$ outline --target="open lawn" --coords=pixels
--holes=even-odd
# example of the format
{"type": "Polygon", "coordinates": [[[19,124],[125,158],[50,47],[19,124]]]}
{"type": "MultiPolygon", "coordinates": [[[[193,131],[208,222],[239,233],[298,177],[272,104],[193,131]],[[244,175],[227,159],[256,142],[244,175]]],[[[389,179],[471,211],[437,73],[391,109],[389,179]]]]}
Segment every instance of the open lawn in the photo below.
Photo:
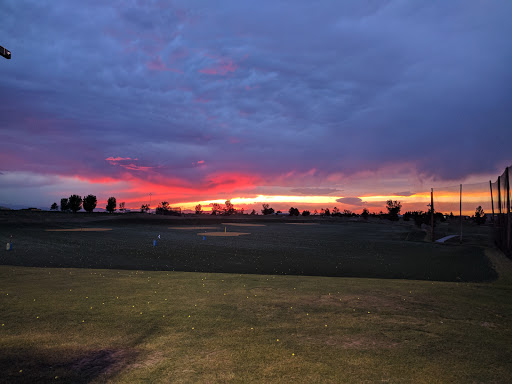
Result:
{"type": "MultiPolygon", "coordinates": [[[[490,227],[467,226],[463,245],[458,244],[458,237],[441,244],[425,241],[427,234],[410,223],[393,223],[386,221],[373,221],[323,220],[314,218],[307,220],[295,220],[291,218],[270,218],[245,216],[245,220],[222,217],[184,218],[160,218],[153,215],[73,215],[45,213],[38,221],[0,221],[0,240],[5,245],[12,233],[14,240],[13,251],[0,253],[0,264],[9,265],[46,267],[111,268],[126,269],[255,274],[279,274],[350,277],[399,278],[439,281],[491,281],[497,276],[484,253],[484,246],[489,245],[490,227]],[[223,233],[243,233],[244,235],[226,237],[223,233]],[[91,231],[96,228],[109,228],[109,231],[91,231]],[[219,236],[203,235],[217,231],[219,236]],[[304,222],[309,225],[284,225],[304,222]],[[66,228],[66,231],[47,231],[66,228]],[[153,246],[153,240],[157,240],[157,247],[153,246]]],[[[438,235],[457,234],[459,229],[456,225],[440,224],[437,229],[438,235]]]]}
{"type": "MultiPolygon", "coordinates": [[[[113,228],[107,232],[45,232],[38,222],[0,223],[3,237],[8,229],[14,231],[15,249],[1,252],[0,279],[0,383],[62,382],[67,383],[216,382],[253,383],[372,382],[434,383],[512,382],[512,299],[512,263],[499,252],[482,244],[485,228],[467,228],[469,234],[463,245],[425,243],[421,232],[406,226],[372,223],[341,223],[321,222],[313,226],[287,225],[277,222],[260,222],[266,226],[243,229],[251,235],[202,239],[196,231],[171,230],[170,226],[195,225],[199,223],[141,223],[109,221],[100,225],[95,220],[73,224],[113,228]],[[444,257],[441,266],[460,265],[479,261],[478,269],[491,266],[484,275],[459,275],[459,282],[442,281],[286,275],[286,268],[298,268],[293,261],[312,266],[329,262],[329,258],[338,257],[337,264],[357,257],[369,261],[353,262],[352,274],[362,276],[371,259],[377,266],[367,271],[387,277],[382,259],[408,278],[444,257]],[[240,273],[185,272],[159,269],[172,260],[210,259],[219,270],[236,263],[235,252],[246,264],[274,274],[240,273]],[[406,263],[407,258],[423,260],[415,270],[414,262],[406,263]],[[159,233],[162,238],[155,248],[150,243],[159,233]],[[121,263],[121,269],[96,266],[121,263]],[[464,276],[473,276],[474,282],[463,282],[464,276]],[[272,271],[271,267],[282,266],[282,271],[272,271]],[[140,244],[135,252],[129,245],[140,244]],[[250,254],[258,261],[250,264],[250,254]],[[66,268],[57,267],[67,261],[66,268]]],[[[74,227],[52,221],[46,227],[74,227]]],[[[451,279],[454,273],[434,275],[451,279]]],[[[220,226],[204,222],[218,232],[220,226]]],[[[317,266],[317,274],[330,269],[317,266]]]]}

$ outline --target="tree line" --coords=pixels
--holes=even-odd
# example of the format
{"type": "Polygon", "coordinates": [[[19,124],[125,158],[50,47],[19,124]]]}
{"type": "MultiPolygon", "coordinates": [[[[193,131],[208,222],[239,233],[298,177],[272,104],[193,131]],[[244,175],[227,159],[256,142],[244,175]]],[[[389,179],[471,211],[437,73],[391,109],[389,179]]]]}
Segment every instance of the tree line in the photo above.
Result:
{"type": "MultiPolygon", "coordinates": [[[[74,194],[67,198],[61,198],[60,202],[60,211],[65,212],[71,212],[75,213],[79,211],[83,208],[86,212],[91,213],[96,208],[97,204],[97,196],[90,194],[82,198],[81,196],[74,194]]],[[[107,200],[106,211],[112,213],[116,211],[117,207],[117,202],[115,197],[111,197],[107,200]]],[[[51,206],[51,211],[57,211],[59,207],[55,201],[51,206]]],[[[124,212],[125,210],[125,203],[123,202],[119,204],[119,211],[124,212]]]]}
{"type": "MultiPolygon", "coordinates": [[[[398,221],[402,206],[400,201],[387,200],[386,205],[387,213],[380,212],[379,214],[371,213],[365,207],[360,215],[346,209],[342,211],[335,206],[330,212],[329,208],[322,208],[320,212],[315,209],[313,214],[325,217],[329,216],[334,217],[351,217],[360,216],[366,219],[370,216],[388,219],[392,221],[398,221]]],[[[72,211],[74,214],[83,208],[87,212],[93,212],[97,205],[97,199],[95,195],[90,194],[84,197],[75,194],[67,198],[61,198],[60,205],[60,210],[64,212],[72,211]]],[[[429,225],[431,222],[431,209],[425,212],[421,211],[407,211],[403,216],[404,221],[414,220],[415,224],[420,227],[423,224],[429,225]]],[[[230,199],[227,199],[224,207],[217,203],[212,203],[211,215],[221,215],[244,214],[243,208],[237,210],[232,203],[230,199]]],[[[173,215],[181,215],[181,208],[172,208],[167,201],[162,201],[156,209],[156,214],[173,215]]],[[[477,224],[484,224],[487,218],[481,206],[477,206],[473,219],[477,224]]],[[[287,213],[291,216],[310,216],[312,212],[303,209],[302,214],[297,207],[290,207],[287,213]]],[[[263,203],[261,212],[263,215],[282,214],[281,210],[276,212],[268,203],[263,203]]],[[[112,213],[116,211],[117,207],[117,202],[115,197],[110,197],[105,208],[107,212],[112,213]]],[[[440,212],[434,212],[434,221],[446,221],[445,216],[440,212]]],[[[140,212],[147,213],[150,209],[149,204],[141,204],[140,212]]],[[[201,204],[195,206],[195,214],[202,214],[203,212],[201,204]]],[[[124,202],[120,202],[118,210],[122,212],[126,211],[124,202]]],[[[51,207],[51,211],[57,211],[59,207],[55,201],[51,207]]],[[[256,215],[256,211],[253,209],[250,215],[256,215]]],[[[453,213],[450,213],[450,218],[454,218],[453,213]]]]}

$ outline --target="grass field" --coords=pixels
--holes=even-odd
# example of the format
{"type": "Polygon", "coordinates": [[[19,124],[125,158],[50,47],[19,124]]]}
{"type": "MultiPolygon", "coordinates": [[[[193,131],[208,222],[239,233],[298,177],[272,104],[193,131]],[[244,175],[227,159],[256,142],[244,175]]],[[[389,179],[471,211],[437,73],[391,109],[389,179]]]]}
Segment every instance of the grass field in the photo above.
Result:
{"type": "MultiPolygon", "coordinates": [[[[136,232],[129,229],[133,224],[100,225],[114,230],[95,234],[99,236],[120,234],[115,244],[122,249],[106,248],[87,251],[85,238],[74,239],[66,249],[63,232],[47,232],[43,235],[61,241],[54,247],[39,234],[30,249],[23,252],[23,233],[41,233],[39,223],[11,224],[2,226],[16,231],[13,252],[2,251],[0,277],[0,382],[138,383],[143,382],[232,382],[237,383],[260,382],[384,382],[425,383],[512,382],[512,320],[512,263],[497,250],[474,243],[439,245],[423,243],[418,233],[384,225],[369,250],[376,261],[384,244],[405,244],[403,254],[430,246],[425,258],[445,249],[447,257],[457,249],[466,249],[490,261],[496,279],[481,275],[491,282],[462,282],[289,275],[162,271],[140,260],[154,260],[165,244],[148,248],[148,253],[138,257],[129,253],[123,269],[85,269],[86,263],[101,257],[117,261],[130,244],[121,245],[132,236],[143,234],[151,242],[153,230],[164,224],[138,224],[136,232]],[[84,265],[79,268],[56,268],[56,260],[74,259],[78,244],[84,265]],[[54,268],[9,265],[5,260],[15,254],[25,262],[35,263],[38,258],[54,268]],[[131,263],[139,263],[148,269],[128,269],[131,263]]],[[[323,223],[313,226],[288,225],[279,233],[279,223],[268,222],[265,227],[243,228],[252,235],[229,238],[213,238],[206,241],[237,241],[230,246],[220,243],[208,244],[215,249],[210,259],[228,264],[234,257],[218,260],[222,250],[266,252],[279,243],[263,239],[288,236],[283,247],[273,251],[273,257],[294,244],[300,251],[301,244],[292,238],[320,239],[325,242],[334,237],[329,228],[347,231],[360,223],[330,224],[323,223]],[[254,248],[242,242],[251,236],[264,243],[254,248]],[[255,234],[269,228],[271,235],[255,234]]],[[[173,232],[168,229],[162,241],[178,242],[182,248],[204,243],[195,231],[166,239],[173,232]]],[[[325,246],[316,263],[333,256],[335,247],[325,246]]],[[[366,231],[354,230],[361,238],[347,254],[363,244],[366,231]]],[[[315,253],[296,251],[305,261],[315,253]]],[[[201,248],[192,248],[187,251],[199,258],[201,248]]],[[[481,229],[474,229],[473,238],[479,239],[481,229]]],[[[72,232],[66,236],[94,234],[72,232]]]]}
{"type": "MultiPolygon", "coordinates": [[[[463,245],[458,245],[458,238],[442,244],[425,241],[426,234],[411,224],[374,221],[351,222],[344,220],[326,220],[310,219],[309,225],[284,225],[296,221],[283,219],[263,221],[263,217],[251,219],[261,226],[229,226],[225,217],[182,220],[182,218],[166,219],[123,216],[95,215],[90,222],[85,220],[75,222],[68,220],[81,215],[57,215],[58,221],[48,214],[38,222],[0,222],[1,240],[5,244],[12,233],[14,240],[13,251],[0,253],[0,264],[43,267],[65,267],[144,270],[187,271],[252,274],[279,274],[350,277],[399,278],[439,281],[491,281],[497,277],[484,253],[484,248],[489,242],[489,227],[467,226],[463,245]],[[201,233],[224,232],[250,233],[232,237],[201,236],[201,233]],[[76,232],[48,232],[49,229],[78,229],[76,232]],[[107,228],[113,230],[97,232],[87,230],[93,228],[107,228]],[[177,229],[189,225],[191,230],[177,229]],[[193,229],[206,226],[212,229],[193,229]],[[153,240],[157,240],[157,247],[153,246],[153,240]]],[[[439,235],[457,233],[458,225],[443,225],[438,226],[439,235]]]]}

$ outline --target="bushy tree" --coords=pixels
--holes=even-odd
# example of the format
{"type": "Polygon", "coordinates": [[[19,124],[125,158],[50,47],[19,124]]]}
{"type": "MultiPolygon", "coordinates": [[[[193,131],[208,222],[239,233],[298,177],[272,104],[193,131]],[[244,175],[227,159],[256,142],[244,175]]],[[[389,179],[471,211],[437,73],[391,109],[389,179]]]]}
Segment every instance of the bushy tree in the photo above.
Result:
{"type": "Polygon", "coordinates": [[[117,204],[116,199],[115,197],[109,197],[107,202],[106,209],[109,213],[113,213],[116,209],[117,204]]]}
{"type": "Polygon", "coordinates": [[[308,210],[303,210],[302,215],[303,216],[308,216],[310,215],[310,211],[308,210]]]}
{"type": "Polygon", "coordinates": [[[58,206],[56,202],[54,202],[51,206],[50,210],[54,211],[58,210],[58,206]]]}
{"type": "Polygon", "coordinates": [[[334,207],[331,214],[333,216],[341,216],[340,210],[336,207],[334,207]]]}
{"type": "Polygon", "coordinates": [[[78,212],[82,207],[82,197],[77,195],[71,195],[68,200],[69,208],[74,213],[78,212]]]}
{"type": "Polygon", "coordinates": [[[324,216],[330,216],[330,211],[327,207],[326,209],[322,209],[321,211],[321,215],[324,216]]]}
{"type": "Polygon", "coordinates": [[[149,212],[150,208],[149,209],[149,204],[142,204],[140,210],[141,213],[145,213],[149,212]]]}
{"type": "Polygon", "coordinates": [[[353,216],[353,212],[349,210],[345,209],[344,208],[343,215],[347,217],[353,216]]]}
{"type": "Polygon", "coordinates": [[[255,209],[253,209],[250,214],[251,215],[256,215],[256,213],[255,209]]]}
{"type": "Polygon", "coordinates": [[[298,208],[291,207],[289,210],[289,215],[292,216],[299,216],[300,213],[299,212],[298,208]]]}
{"type": "Polygon", "coordinates": [[[482,208],[481,206],[478,206],[475,211],[474,219],[477,224],[480,225],[485,223],[486,219],[485,213],[482,208]]]}
{"type": "Polygon", "coordinates": [[[67,198],[62,198],[60,202],[60,210],[64,212],[65,211],[69,211],[69,202],[67,198]]]}
{"type": "Polygon", "coordinates": [[[97,204],[97,199],[95,195],[89,194],[89,195],[83,198],[83,207],[85,211],[90,213],[91,212],[95,209],[97,204]]]}
{"type": "Polygon", "coordinates": [[[233,205],[230,200],[227,200],[225,203],[224,213],[227,215],[230,215],[236,213],[236,211],[233,205]]]}
{"type": "Polygon", "coordinates": [[[389,220],[396,221],[399,219],[399,216],[402,205],[401,202],[397,201],[388,200],[386,203],[386,207],[388,211],[388,216],[389,220]]]}
{"type": "Polygon", "coordinates": [[[261,212],[265,215],[273,214],[274,213],[274,209],[269,206],[269,204],[265,203],[263,205],[262,203],[263,210],[261,212]]]}
{"type": "Polygon", "coordinates": [[[361,215],[363,218],[363,219],[367,220],[369,215],[369,210],[367,208],[363,208],[363,210],[361,214],[361,215]]]}
{"type": "Polygon", "coordinates": [[[125,207],[125,202],[121,202],[119,206],[119,211],[121,212],[125,212],[126,208],[125,207]]]}
{"type": "Polygon", "coordinates": [[[160,203],[156,209],[156,213],[159,214],[165,214],[169,212],[170,208],[169,203],[166,201],[164,201],[160,203]]]}
{"type": "Polygon", "coordinates": [[[202,213],[202,208],[201,204],[199,204],[195,206],[195,214],[199,214],[198,215],[202,213]]]}
{"type": "Polygon", "coordinates": [[[221,212],[221,208],[220,204],[217,203],[213,203],[212,206],[211,214],[214,215],[216,215],[221,212]]]}

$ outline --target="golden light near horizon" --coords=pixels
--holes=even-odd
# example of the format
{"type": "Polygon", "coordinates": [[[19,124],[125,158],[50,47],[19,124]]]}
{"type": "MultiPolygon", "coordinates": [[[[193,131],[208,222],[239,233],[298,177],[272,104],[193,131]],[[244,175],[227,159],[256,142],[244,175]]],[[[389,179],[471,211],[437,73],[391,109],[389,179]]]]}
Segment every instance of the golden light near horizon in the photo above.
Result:
{"type": "MultiPolygon", "coordinates": [[[[327,208],[331,208],[337,206],[341,208],[348,207],[352,209],[361,209],[364,207],[373,207],[383,205],[388,200],[399,201],[404,205],[410,205],[415,207],[414,209],[426,209],[422,206],[430,203],[430,191],[411,194],[410,196],[406,196],[394,194],[384,195],[368,195],[354,196],[361,199],[361,203],[356,205],[336,201],[350,196],[308,196],[286,195],[259,195],[253,198],[241,197],[236,197],[229,199],[234,206],[245,206],[264,203],[273,204],[286,203],[296,205],[312,205],[314,204],[323,205],[327,208]]],[[[460,196],[460,191],[434,191],[435,202],[445,204],[449,203],[454,204],[458,204],[460,196]]],[[[463,204],[480,204],[489,200],[487,195],[484,191],[474,192],[467,192],[463,190],[463,204]]],[[[197,204],[201,204],[203,210],[212,204],[216,203],[223,206],[228,198],[220,199],[205,200],[193,202],[184,202],[173,204],[183,208],[193,210],[197,204]]]]}

